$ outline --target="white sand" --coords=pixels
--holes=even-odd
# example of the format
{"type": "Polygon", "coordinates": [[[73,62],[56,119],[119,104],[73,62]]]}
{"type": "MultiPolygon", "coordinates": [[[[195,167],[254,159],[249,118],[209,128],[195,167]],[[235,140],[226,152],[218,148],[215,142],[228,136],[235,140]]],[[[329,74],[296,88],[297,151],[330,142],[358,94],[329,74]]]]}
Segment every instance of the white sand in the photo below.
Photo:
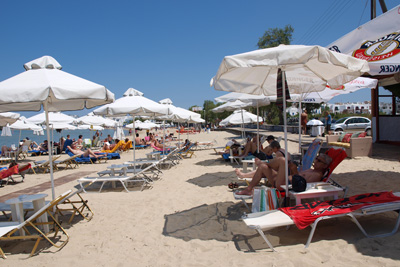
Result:
{"type": "MultiPolygon", "coordinates": [[[[328,220],[320,223],[309,248],[303,249],[309,233],[309,227],[302,231],[293,226],[288,230],[283,227],[271,230],[266,233],[279,252],[273,253],[254,230],[248,229],[240,218],[245,209],[239,202],[234,200],[231,191],[227,186],[231,181],[236,181],[233,170],[236,166],[224,161],[211,150],[196,151],[193,158],[182,160],[178,165],[163,171],[162,178],[154,183],[152,188],[139,192],[126,193],[120,186],[116,189],[109,188],[102,193],[83,194],[96,214],[91,221],[75,220],[70,226],[64,223],[71,239],[64,248],[58,251],[42,240],[40,246],[43,250],[35,256],[27,259],[34,242],[0,242],[8,258],[0,261],[2,266],[48,266],[52,265],[65,266],[321,266],[399,266],[400,262],[399,250],[400,234],[385,238],[367,239],[350,220],[345,218],[328,220]]],[[[337,181],[349,187],[348,195],[387,190],[400,191],[399,160],[385,160],[372,157],[368,158],[346,159],[335,170],[333,176],[337,181]]],[[[2,196],[49,180],[49,174],[39,175],[28,174],[24,183],[8,185],[0,189],[2,196]]],[[[77,170],[63,170],[55,173],[55,179],[71,173],[83,171],[102,171],[110,164],[120,163],[133,158],[132,152],[122,154],[122,159],[109,161],[105,164],[83,165],[77,170]]],[[[387,229],[393,225],[394,214],[371,216],[362,220],[369,230],[387,229]]],[[[217,140],[217,146],[223,146],[232,135],[226,132],[214,132],[190,135],[190,139],[196,141],[217,140]]],[[[56,187],[56,193],[59,194],[78,185],[76,180],[56,187]]],[[[289,141],[289,152],[296,152],[297,144],[289,141]]],[[[151,150],[138,150],[136,156],[142,157],[151,150]]],[[[46,189],[45,193],[51,195],[51,191],[46,189]]]]}

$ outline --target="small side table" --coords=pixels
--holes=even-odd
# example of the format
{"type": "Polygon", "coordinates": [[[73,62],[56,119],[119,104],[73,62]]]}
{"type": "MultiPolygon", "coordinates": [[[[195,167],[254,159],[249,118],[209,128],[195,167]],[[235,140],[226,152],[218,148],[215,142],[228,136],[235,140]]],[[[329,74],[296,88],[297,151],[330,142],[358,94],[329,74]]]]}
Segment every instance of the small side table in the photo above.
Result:
{"type": "MultiPolygon", "coordinates": [[[[18,221],[20,223],[24,222],[24,214],[23,203],[26,202],[33,202],[34,212],[36,212],[45,206],[45,197],[49,196],[46,194],[36,194],[34,195],[21,195],[18,197],[6,200],[5,203],[10,205],[11,209],[12,217],[14,221],[18,221]]],[[[43,214],[38,220],[40,222],[48,222],[47,214],[43,214]]],[[[49,233],[49,226],[45,224],[42,227],[45,233],[49,233]]],[[[25,235],[25,232],[22,228],[20,231],[20,235],[25,235]]]]}

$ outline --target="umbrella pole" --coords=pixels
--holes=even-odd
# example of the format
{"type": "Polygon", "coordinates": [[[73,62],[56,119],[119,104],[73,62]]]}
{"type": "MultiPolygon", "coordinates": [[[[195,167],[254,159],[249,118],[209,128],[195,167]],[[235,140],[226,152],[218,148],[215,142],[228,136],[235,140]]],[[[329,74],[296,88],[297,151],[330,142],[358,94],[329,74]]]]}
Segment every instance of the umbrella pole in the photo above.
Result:
{"type": "Polygon", "coordinates": [[[299,103],[299,122],[298,126],[299,130],[299,153],[301,153],[301,144],[302,146],[301,142],[302,136],[301,121],[302,107],[302,103],[301,99],[304,97],[301,97],[299,103]]]}
{"type": "MultiPolygon", "coordinates": [[[[22,132],[21,128],[20,131],[19,136],[17,149],[18,149],[17,151],[18,152],[19,149],[19,143],[21,139],[21,130],[22,132]]],[[[15,159],[16,163],[18,160],[18,153],[17,154],[16,152],[15,159]]]]}
{"type": "Polygon", "coordinates": [[[241,109],[241,113],[242,117],[241,115],[242,119],[242,138],[245,139],[245,133],[244,120],[243,113],[243,109],[241,109]]]}
{"type": "Polygon", "coordinates": [[[165,155],[165,120],[163,120],[163,155],[165,155]]]}
{"type": "Polygon", "coordinates": [[[135,138],[136,137],[135,132],[135,117],[136,116],[132,115],[133,119],[133,143],[132,141],[133,145],[133,152],[134,172],[136,169],[136,161],[135,156],[136,150],[135,152],[136,148],[135,150],[136,147],[135,138]]]}
{"type": "Polygon", "coordinates": [[[180,123],[178,120],[178,147],[181,148],[180,135],[180,123]]]}
{"type": "Polygon", "coordinates": [[[287,134],[287,125],[286,106],[286,94],[285,71],[282,71],[282,80],[283,100],[283,110],[284,126],[284,130],[285,150],[285,182],[286,186],[285,195],[285,206],[288,207],[289,205],[289,201],[290,199],[288,193],[288,184],[289,186],[288,179],[288,153],[287,134]]]}
{"type": "Polygon", "coordinates": [[[52,200],[56,199],[55,198],[55,190],[53,172],[52,151],[52,144],[50,141],[50,135],[48,110],[47,100],[43,104],[45,112],[46,122],[46,128],[48,144],[48,150],[50,166],[50,175],[52,191],[52,200]]]}
{"type": "Polygon", "coordinates": [[[259,131],[259,105],[257,101],[257,153],[259,153],[260,147],[259,131]]]}

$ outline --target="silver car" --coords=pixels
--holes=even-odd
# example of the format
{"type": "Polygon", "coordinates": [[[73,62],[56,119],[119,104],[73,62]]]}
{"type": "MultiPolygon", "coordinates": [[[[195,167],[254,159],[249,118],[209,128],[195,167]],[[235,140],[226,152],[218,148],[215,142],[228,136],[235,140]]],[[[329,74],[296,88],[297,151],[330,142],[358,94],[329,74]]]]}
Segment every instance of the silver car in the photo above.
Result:
{"type": "Polygon", "coordinates": [[[346,117],[338,120],[334,123],[331,126],[331,130],[334,131],[350,131],[350,132],[362,130],[367,132],[368,135],[370,135],[371,129],[371,120],[367,118],[363,117],[346,117]]]}

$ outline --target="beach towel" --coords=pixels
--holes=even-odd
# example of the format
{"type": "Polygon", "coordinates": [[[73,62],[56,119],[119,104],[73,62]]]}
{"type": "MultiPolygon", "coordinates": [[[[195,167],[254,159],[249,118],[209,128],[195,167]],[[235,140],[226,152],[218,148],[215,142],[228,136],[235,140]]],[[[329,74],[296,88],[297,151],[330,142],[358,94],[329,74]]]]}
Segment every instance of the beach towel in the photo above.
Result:
{"type": "Polygon", "coordinates": [[[303,229],[310,225],[318,218],[324,216],[329,216],[350,213],[363,207],[395,201],[400,201],[400,197],[395,196],[392,192],[379,192],[377,193],[368,193],[357,195],[351,197],[328,201],[319,201],[301,204],[291,207],[280,208],[280,210],[289,216],[294,222],[299,229],[303,229]]]}

